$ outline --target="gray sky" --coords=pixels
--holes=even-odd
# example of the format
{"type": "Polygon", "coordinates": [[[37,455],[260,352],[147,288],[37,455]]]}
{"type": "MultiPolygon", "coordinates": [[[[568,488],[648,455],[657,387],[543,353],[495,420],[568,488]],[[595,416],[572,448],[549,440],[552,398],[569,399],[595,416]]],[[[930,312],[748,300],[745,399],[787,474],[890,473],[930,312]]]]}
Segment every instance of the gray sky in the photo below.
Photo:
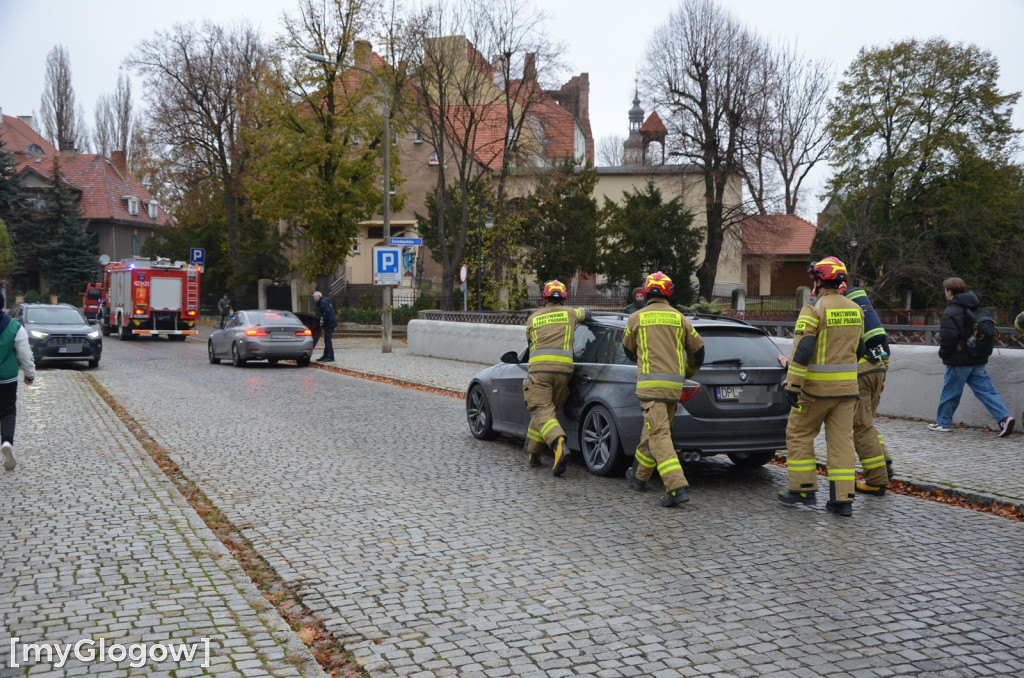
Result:
{"type": "MultiPolygon", "coordinates": [[[[47,54],[54,45],[63,44],[69,52],[75,95],[91,128],[98,96],[114,92],[120,64],[138,42],[173,25],[206,18],[221,24],[244,18],[269,36],[279,32],[282,12],[295,13],[295,0],[164,0],[141,3],[136,0],[50,0],[46,2],[0,0],[0,107],[6,115],[39,114],[47,54]]],[[[724,7],[763,36],[795,44],[807,57],[829,60],[839,77],[862,46],[881,46],[900,39],[942,36],[950,41],[973,43],[992,52],[1001,66],[1000,88],[1005,92],[1024,90],[1024,0],[977,0],[966,4],[959,0],[861,0],[841,3],[827,0],[718,0],[724,7]]],[[[589,72],[591,121],[595,138],[626,134],[636,72],[642,65],[651,31],[665,23],[671,10],[677,8],[681,0],[545,0],[537,2],[551,18],[546,28],[550,39],[566,43],[565,58],[573,73],[589,72]]],[[[822,170],[804,193],[799,214],[813,221],[819,202],[816,197],[828,170],[822,170]]],[[[1024,104],[1019,104],[1013,117],[1017,127],[1024,129],[1024,104]]],[[[136,99],[145,95],[138,83],[132,83],[136,99]]]]}

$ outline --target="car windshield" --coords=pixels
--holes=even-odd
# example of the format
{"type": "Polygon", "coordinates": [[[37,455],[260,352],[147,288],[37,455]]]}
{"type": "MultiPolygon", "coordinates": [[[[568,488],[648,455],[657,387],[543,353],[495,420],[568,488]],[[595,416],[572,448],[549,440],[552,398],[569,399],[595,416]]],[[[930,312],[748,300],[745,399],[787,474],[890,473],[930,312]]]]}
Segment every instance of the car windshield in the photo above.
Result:
{"type": "Polygon", "coordinates": [[[90,300],[97,300],[101,298],[101,290],[97,289],[89,289],[86,294],[86,298],[90,300]]]}
{"type": "Polygon", "coordinates": [[[30,325],[66,325],[79,326],[85,324],[85,322],[77,311],[71,308],[38,308],[36,309],[27,309],[25,313],[26,322],[30,325]]]}
{"type": "Polygon", "coordinates": [[[258,326],[275,324],[292,325],[302,325],[301,321],[293,313],[286,311],[250,311],[245,314],[246,320],[249,324],[258,326]]]}

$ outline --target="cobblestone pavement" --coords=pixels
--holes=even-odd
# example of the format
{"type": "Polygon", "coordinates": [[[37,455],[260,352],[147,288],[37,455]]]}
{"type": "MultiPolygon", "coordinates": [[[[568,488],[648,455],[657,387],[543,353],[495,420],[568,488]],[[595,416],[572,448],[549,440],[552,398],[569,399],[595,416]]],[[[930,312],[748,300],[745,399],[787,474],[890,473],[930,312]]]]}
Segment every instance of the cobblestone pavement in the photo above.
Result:
{"type": "Polygon", "coordinates": [[[16,438],[17,468],[0,472],[0,573],[0,676],[138,676],[323,676],[305,648],[245,576],[237,564],[81,374],[69,369],[42,369],[34,387],[20,386],[16,438]],[[77,661],[73,652],[65,665],[53,654],[38,662],[28,644],[74,644],[81,641],[77,661]],[[149,661],[171,644],[200,645],[192,661],[149,661]],[[87,661],[99,653],[102,640],[105,656],[118,657],[118,647],[138,646],[122,661],[87,661]],[[209,638],[208,667],[202,643],[209,638]],[[146,652],[147,666],[139,666],[142,651],[146,652]]]}
{"type": "MultiPolygon", "coordinates": [[[[622,480],[593,477],[574,459],[564,479],[528,467],[517,440],[477,441],[467,431],[462,400],[311,368],[257,363],[242,369],[207,364],[203,342],[110,341],[96,377],[159,442],[285,579],[300,586],[306,601],[375,677],[401,676],[1017,676],[1024,675],[1023,523],[906,496],[858,497],[852,520],[817,511],[785,509],[773,497],[784,485],[784,471],[771,467],[746,472],[712,459],[688,470],[692,501],[680,509],[659,508],[656,491],[637,495],[622,480]]],[[[1005,475],[1009,494],[1020,436],[1004,440],[969,429],[940,438],[919,424],[901,423],[885,431],[902,473],[946,473],[971,460],[994,479],[1005,475]]],[[[383,356],[377,343],[339,339],[338,365],[458,390],[479,367],[406,355],[402,346],[383,356]]]]}

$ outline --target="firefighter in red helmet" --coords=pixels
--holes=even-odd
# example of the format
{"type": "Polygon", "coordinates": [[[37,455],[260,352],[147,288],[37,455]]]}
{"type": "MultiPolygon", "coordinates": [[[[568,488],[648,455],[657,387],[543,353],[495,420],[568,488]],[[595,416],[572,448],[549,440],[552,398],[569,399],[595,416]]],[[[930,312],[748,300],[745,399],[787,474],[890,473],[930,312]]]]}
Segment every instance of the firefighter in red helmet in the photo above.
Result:
{"type": "Polygon", "coordinates": [[[624,333],[622,343],[627,356],[637,364],[636,393],[641,403],[644,421],[640,442],[634,453],[634,464],[625,474],[636,491],[646,491],[646,483],[657,469],[667,491],[660,499],[661,506],[670,507],[688,501],[688,484],[672,440],[672,425],[686,379],[697,373],[703,363],[704,342],[687,318],[668,303],[674,287],[670,278],[659,271],[647,276],[643,289],[647,304],[629,317],[624,333]]]}
{"type": "Polygon", "coordinates": [[[541,456],[546,446],[554,452],[553,476],[559,477],[564,474],[569,451],[565,444],[565,433],[556,416],[556,411],[563,407],[569,395],[569,384],[573,371],[573,349],[575,329],[578,323],[590,321],[590,310],[566,307],[567,292],[564,284],[558,280],[551,280],[544,285],[542,295],[544,306],[529,316],[526,329],[529,346],[529,364],[527,376],[523,383],[524,398],[531,417],[527,438],[527,449],[530,467],[541,466],[541,456]]]}
{"type": "Polygon", "coordinates": [[[835,257],[828,257],[812,264],[808,271],[812,280],[814,301],[801,309],[794,328],[793,351],[789,364],[785,392],[791,406],[787,429],[787,455],[788,489],[778,495],[779,501],[790,506],[815,506],[817,480],[814,441],[824,423],[827,443],[827,464],[830,496],[825,509],[840,516],[852,516],[855,480],[854,418],[859,395],[858,376],[858,359],[863,356],[863,313],[860,306],[843,295],[848,275],[845,264],[835,257]]]}

